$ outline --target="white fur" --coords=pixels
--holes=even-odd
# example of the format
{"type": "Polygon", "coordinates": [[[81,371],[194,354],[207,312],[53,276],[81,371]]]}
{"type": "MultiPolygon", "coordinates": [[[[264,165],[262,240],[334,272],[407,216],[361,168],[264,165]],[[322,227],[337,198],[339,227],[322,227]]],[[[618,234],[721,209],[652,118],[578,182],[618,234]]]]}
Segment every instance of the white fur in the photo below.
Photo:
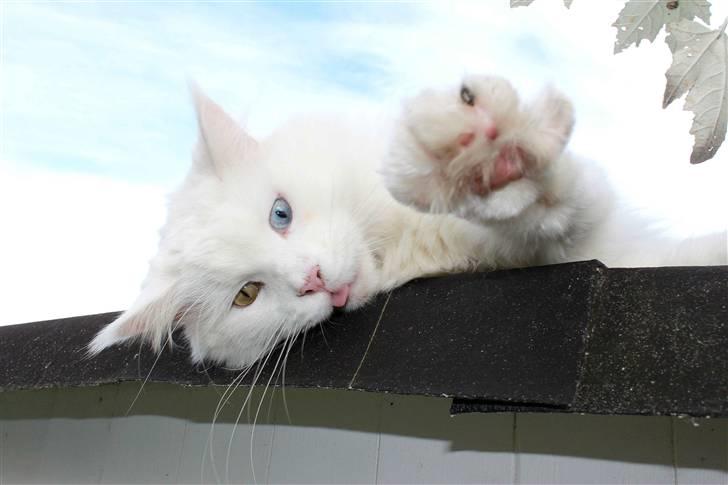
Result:
{"type": "Polygon", "coordinates": [[[99,333],[90,346],[92,354],[125,339],[142,336],[158,349],[176,327],[181,327],[191,346],[193,361],[207,360],[245,368],[270,351],[275,344],[327,319],[334,308],[326,292],[298,295],[311,266],[319,265],[323,279],[331,289],[352,283],[347,309],[359,307],[374,295],[416,277],[476,269],[489,269],[597,258],[612,266],[683,264],[726,264],[725,233],[702,240],[698,251],[687,243],[669,244],[646,232],[637,219],[628,217],[623,221],[599,167],[563,152],[573,125],[572,105],[560,94],[550,89],[530,104],[522,103],[505,79],[472,76],[464,81],[476,95],[476,106],[467,106],[459,98],[460,85],[444,90],[429,90],[406,102],[400,120],[370,124],[333,117],[309,117],[292,120],[264,140],[255,141],[217,105],[195,89],[200,135],[189,174],[180,188],[170,197],[168,219],[162,231],[159,249],[137,301],[122,316],[99,333]],[[470,190],[474,173],[488,185],[499,149],[507,145],[522,148],[524,177],[485,194],[470,190]],[[285,235],[273,230],[268,221],[272,203],[282,195],[293,209],[293,222],[285,235]],[[256,302],[243,309],[231,304],[240,287],[250,281],[264,283],[256,302]],[[484,123],[495,123],[500,132],[496,141],[480,135],[484,123]],[[456,137],[470,130],[478,135],[469,147],[458,146],[456,137]]]}

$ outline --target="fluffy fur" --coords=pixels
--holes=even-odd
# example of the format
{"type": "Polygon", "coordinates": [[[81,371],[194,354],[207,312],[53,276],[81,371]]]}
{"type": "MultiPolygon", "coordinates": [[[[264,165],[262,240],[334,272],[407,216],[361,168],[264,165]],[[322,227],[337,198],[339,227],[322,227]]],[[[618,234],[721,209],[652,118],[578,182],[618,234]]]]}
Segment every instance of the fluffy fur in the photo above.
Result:
{"type": "Polygon", "coordinates": [[[573,106],[563,95],[550,88],[530,103],[522,103],[506,79],[482,76],[465,78],[462,86],[424,92],[405,102],[399,120],[371,125],[334,118],[312,117],[293,120],[262,141],[253,140],[234,120],[204,94],[195,92],[200,134],[191,169],[184,183],[170,198],[168,219],[162,231],[160,245],[138,299],[124,314],[100,332],[89,346],[92,354],[125,339],[143,337],[159,350],[174,329],[181,327],[190,344],[194,362],[212,361],[236,367],[247,367],[270,351],[277,343],[325,320],[333,312],[333,292],[348,291],[345,310],[356,309],[377,293],[400,285],[413,278],[467,270],[503,268],[597,258],[611,266],[726,263],[725,234],[717,234],[696,242],[670,243],[644,233],[644,224],[620,211],[598,166],[564,152],[573,124],[573,106]],[[274,200],[284,197],[292,209],[292,224],[283,231],[272,228],[269,219],[274,200]],[[249,281],[262,284],[256,301],[244,308],[232,304],[237,293],[249,281]],[[312,274],[322,282],[310,292],[312,274]]]}

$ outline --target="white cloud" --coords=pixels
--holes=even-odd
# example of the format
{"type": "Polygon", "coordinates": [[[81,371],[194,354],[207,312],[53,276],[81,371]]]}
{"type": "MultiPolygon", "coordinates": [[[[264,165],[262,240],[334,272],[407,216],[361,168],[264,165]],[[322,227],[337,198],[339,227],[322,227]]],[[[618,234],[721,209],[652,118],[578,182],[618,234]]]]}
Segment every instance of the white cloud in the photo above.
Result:
{"type": "Polygon", "coordinates": [[[121,182],[98,176],[19,170],[2,163],[0,167],[0,203],[3,229],[0,241],[0,293],[3,297],[0,307],[0,323],[8,324],[124,309],[133,299],[147,268],[147,262],[156,250],[157,232],[164,218],[164,194],[168,188],[121,182]]]}

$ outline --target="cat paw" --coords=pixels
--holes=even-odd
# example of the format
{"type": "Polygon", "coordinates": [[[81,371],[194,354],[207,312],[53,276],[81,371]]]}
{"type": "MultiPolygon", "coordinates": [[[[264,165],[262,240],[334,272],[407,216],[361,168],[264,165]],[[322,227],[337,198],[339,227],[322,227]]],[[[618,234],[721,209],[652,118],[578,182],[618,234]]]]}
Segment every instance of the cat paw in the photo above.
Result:
{"type": "Polygon", "coordinates": [[[498,149],[498,139],[492,139],[497,150],[494,157],[482,159],[470,175],[471,180],[470,189],[476,194],[484,197],[524,177],[538,177],[542,171],[562,154],[570,137],[574,124],[574,114],[571,102],[563,94],[549,87],[538,98],[519,113],[514,116],[522,126],[504,140],[498,149]]]}
{"type": "MultiPolygon", "coordinates": [[[[502,78],[468,78],[458,90],[426,91],[408,102],[396,131],[389,159],[383,170],[386,185],[395,198],[404,203],[429,212],[470,213],[475,201],[485,208],[498,206],[496,219],[511,215],[539,198],[538,180],[545,168],[562,154],[570,135],[574,122],[573,108],[568,99],[554,89],[548,89],[531,104],[521,105],[515,90],[502,78]],[[509,204],[515,204],[511,211],[509,204]]],[[[487,218],[481,209],[479,219],[487,218]]]]}

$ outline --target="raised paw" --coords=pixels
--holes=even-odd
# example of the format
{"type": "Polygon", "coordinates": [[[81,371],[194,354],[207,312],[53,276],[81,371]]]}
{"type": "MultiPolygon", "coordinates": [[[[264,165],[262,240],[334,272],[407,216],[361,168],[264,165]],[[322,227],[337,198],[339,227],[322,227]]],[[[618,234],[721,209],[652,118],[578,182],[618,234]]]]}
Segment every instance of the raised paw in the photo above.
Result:
{"type": "Polygon", "coordinates": [[[527,190],[528,197],[510,194],[506,200],[531,200],[537,188],[533,182],[550,162],[559,157],[567,142],[573,126],[573,110],[568,99],[553,89],[547,90],[531,104],[521,105],[515,90],[502,77],[469,77],[459,87],[443,90],[428,90],[405,103],[404,112],[394,136],[390,155],[382,170],[386,184],[392,194],[403,203],[431,212],[461,212],[463,204],[472,205],[472,198],[491,199],[507,188],[509,192],[527,190]]]}

